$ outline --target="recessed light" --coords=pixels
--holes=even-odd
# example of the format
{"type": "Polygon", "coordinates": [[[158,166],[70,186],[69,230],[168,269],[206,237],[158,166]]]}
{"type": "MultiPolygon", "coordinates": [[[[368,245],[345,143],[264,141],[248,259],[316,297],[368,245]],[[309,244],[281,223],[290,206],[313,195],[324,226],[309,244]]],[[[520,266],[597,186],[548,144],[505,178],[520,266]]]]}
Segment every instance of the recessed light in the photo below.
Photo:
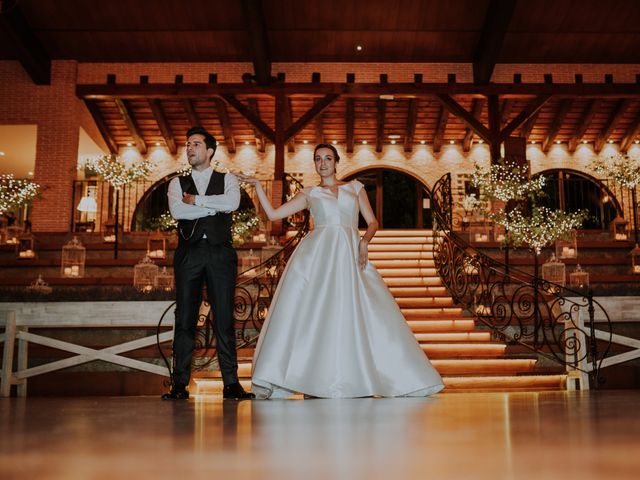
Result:
{"type": "Polygon", "coordinates": [[[131,141],[130,143],[129,141],[127,144],[128,147],[131,147],[132,145],[131,141]]]}
{"type": "Polygon", "coordinates": [[[583,145],[584,144],[587,144],[589,142],[586,140],[582,140],[583,145]]]}
{"type": "Polygon", "coordinates": [[[338,142],[337,140],[333,140],[332,142],[335,146],[338,142]]]}
{"type": "Polygon", "coordinates": [[[308,144],[308,140],[303,140],[303,142],[304,144],[308,144]]]}
{"type": "Polygon", "coordinates": [[[640,144],[640,140],[635,140],[634,143],[636,144],[640,144]]]}
{"type": "Polygon", "coordinates": [[[612,140],[608,140],[609,145],[610,144],[613,144],[615,142],[612,140]]]}
{"type": "Polygon", "coordinates": [[[448,142],[452,145],[455,144],[455,140],[451,140],[448,142]]]}
{"type": "Polygon", "coordinates": [[[362,143],[364,145],[366,145],[368,143],[367,140],[362,140],[361,144],[362,143]]]}
{"type": "Polygon", "coordinates": [[[5,156],[5,152],[4,151],[0,151],[0,156],[5,156]]]}
{"type": "Polygon", "coordinates": [[[556,143],[557,144],[561,144],[561,141],[560,140],[556,140],[555,144],[556,143]]]}
{"type": "Polygon", "coordinates": [[[362,51],[363,48],[362,45],[357,45],[356,48],[357,51],[362,51]]]}
{"type": "Polygon", "coordinates": [[[423,145],[427,143],[426,142],[425,140],[421,140],[420,143],[421,144],[423,145]]]}
{"type": "Polygon", "coordinates": [[[160,146],[162,144],[160,142],[156,142],[155,144],[156,146],[160,146]]]}
{"type": "Polygon", "coordinates": [[[397,134],[392,134],[387,137],[390,139],[394,139],[396,140],[401,138],[401,136],[397,134]]]}
{"type": "Polygon", "coordinates": [[[485,142],[481,139],[479,139],[478,142],[479,144],[483,144],[485,142]]]}
{"type": "Polygon", "coordinates": [[[251,143],[248,141],[243,142],[246,144],[244,145],[248,145],[251,143]]]}
{"type": "Polygon", "coordinates": [[[391,142],[390,143],[394,145],[396,144],[396,140],[391,140],[391,142]]]}
{"type": "Polygon", "coordinates": [[[29,176],[33,176],[34,174],[34,172],[32,171],[28,171],[27,174],[29,176]]]}

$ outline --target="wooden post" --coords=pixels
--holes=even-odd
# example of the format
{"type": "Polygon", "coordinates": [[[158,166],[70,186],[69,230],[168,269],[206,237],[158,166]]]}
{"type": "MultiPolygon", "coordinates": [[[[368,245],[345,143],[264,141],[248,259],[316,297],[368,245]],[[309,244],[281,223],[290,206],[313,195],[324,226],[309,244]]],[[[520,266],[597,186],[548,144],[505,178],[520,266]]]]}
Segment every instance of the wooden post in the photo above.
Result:
{"type": "MultiPolygon", "coordinates": [[[[24,339],[20,338],[20,333],[18,333],[18,351],[17,366],[16,371],[19,372],[26,370],[28,367],[28,341],[24,339]]],[[[27,381],[26,377],[21,379],[17,380],[17,397],[27,397],[27,381]]],[[[28,327],[19,327],[17,332],[28,332],[28,327]]]]}
{"type": "MultiPolygon", "coordinates": [[[[287,104],[286,106],[287,99],[284,93],[276,93],[275,132],[275,148],[274,171],[274,178],[272,188],[272,196],[271,201],[274,208],[279,207],[282,203],[284,184],[285,143],[286,140],[285,135],[286,126],[285,119],[287,104]]],[[[272,235],[279,235],[283,233],[282,220],[272,222],[272,235]]]]}
{"type": "Polygon", "coordinates": [[[489,127],[491,138],[490,146],[491,162],[493,164],[497,163],[501,156],[500,125],[500,119],[499,96],[495,95],[489,95],[488,100],[488,105],[489,127]]]}
{"type": "Polygon", "coordinates": [[[15,311],[9,311],[7,314],[7,318],[5,327],[2,372],[0,378],[0,397],[9,397],[13,376],[13,361],[16,330],[16,315],[15,311]]]}

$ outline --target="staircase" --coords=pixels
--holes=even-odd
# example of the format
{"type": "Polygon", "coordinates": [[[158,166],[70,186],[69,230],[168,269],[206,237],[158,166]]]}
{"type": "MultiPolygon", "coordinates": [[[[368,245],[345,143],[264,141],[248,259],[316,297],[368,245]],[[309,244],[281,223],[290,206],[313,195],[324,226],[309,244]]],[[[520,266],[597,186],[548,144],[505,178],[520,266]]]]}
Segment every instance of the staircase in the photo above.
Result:
{"type": "MultiPolygon", "coordinates": [[[[394,296],[422,349],[442,376],[446,385],[445,392],[462,391],[491,391],[540,390],[564,389],[566,378],[565,374],[545,374],[536,370],[536,359],[534,355],[512,358],[507,355],[507,344],[491,341],[491,332],[476,325],[473,316],[465,315],[461,308],[455,306],[437,273],[433,258],[433,236],[431,230],[382,230],[377,232],[369,247],[370,259],[376,267],[394,296]]],[[[222,386],[218,372],[202,372],[194,379],[197,394],[220,393],[222,386]]],[[[251,358],[252,351],[243,351],[239,353],[240,362],[239,375],[245,388],[250,388],[251,358]]]]}

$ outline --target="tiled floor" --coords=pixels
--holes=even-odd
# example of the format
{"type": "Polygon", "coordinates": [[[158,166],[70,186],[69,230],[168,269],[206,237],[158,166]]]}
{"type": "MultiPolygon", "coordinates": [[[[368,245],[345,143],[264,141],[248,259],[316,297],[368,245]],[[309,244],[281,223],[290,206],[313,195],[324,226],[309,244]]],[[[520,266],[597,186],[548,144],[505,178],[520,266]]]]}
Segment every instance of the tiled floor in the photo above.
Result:
{"type": "Polygon", "coordinates": [[[640,391],[602,392],[489,393],[443,394],[427,399],[298,400],[238,402],[207,396],[180,403],[163,402],[152,397],[0,399],[0,478],[30,479],[228,479],[475,479],[640,479],[640,391]]]}

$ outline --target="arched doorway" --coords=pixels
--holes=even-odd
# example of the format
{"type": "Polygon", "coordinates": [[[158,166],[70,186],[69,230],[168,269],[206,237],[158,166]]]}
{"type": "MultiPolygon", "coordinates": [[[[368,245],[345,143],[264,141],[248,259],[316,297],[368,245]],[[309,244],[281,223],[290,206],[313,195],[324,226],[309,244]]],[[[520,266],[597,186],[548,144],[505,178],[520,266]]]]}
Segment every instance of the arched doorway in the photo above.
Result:
{"type": "MultiPolygon", "coordinates": [[[[374,168],[364,170],[350,175],[343,180],[347,181],[355,179],[364,184],[368,197],[381,228],[395,229],[432,228],[432,218],[430,206],[431,197],[429,188],[418,179],[406,173],[391,168],[374,168]]],[[[367,227],[362,216],[359,223],[359,227],[367,227]]]]}

